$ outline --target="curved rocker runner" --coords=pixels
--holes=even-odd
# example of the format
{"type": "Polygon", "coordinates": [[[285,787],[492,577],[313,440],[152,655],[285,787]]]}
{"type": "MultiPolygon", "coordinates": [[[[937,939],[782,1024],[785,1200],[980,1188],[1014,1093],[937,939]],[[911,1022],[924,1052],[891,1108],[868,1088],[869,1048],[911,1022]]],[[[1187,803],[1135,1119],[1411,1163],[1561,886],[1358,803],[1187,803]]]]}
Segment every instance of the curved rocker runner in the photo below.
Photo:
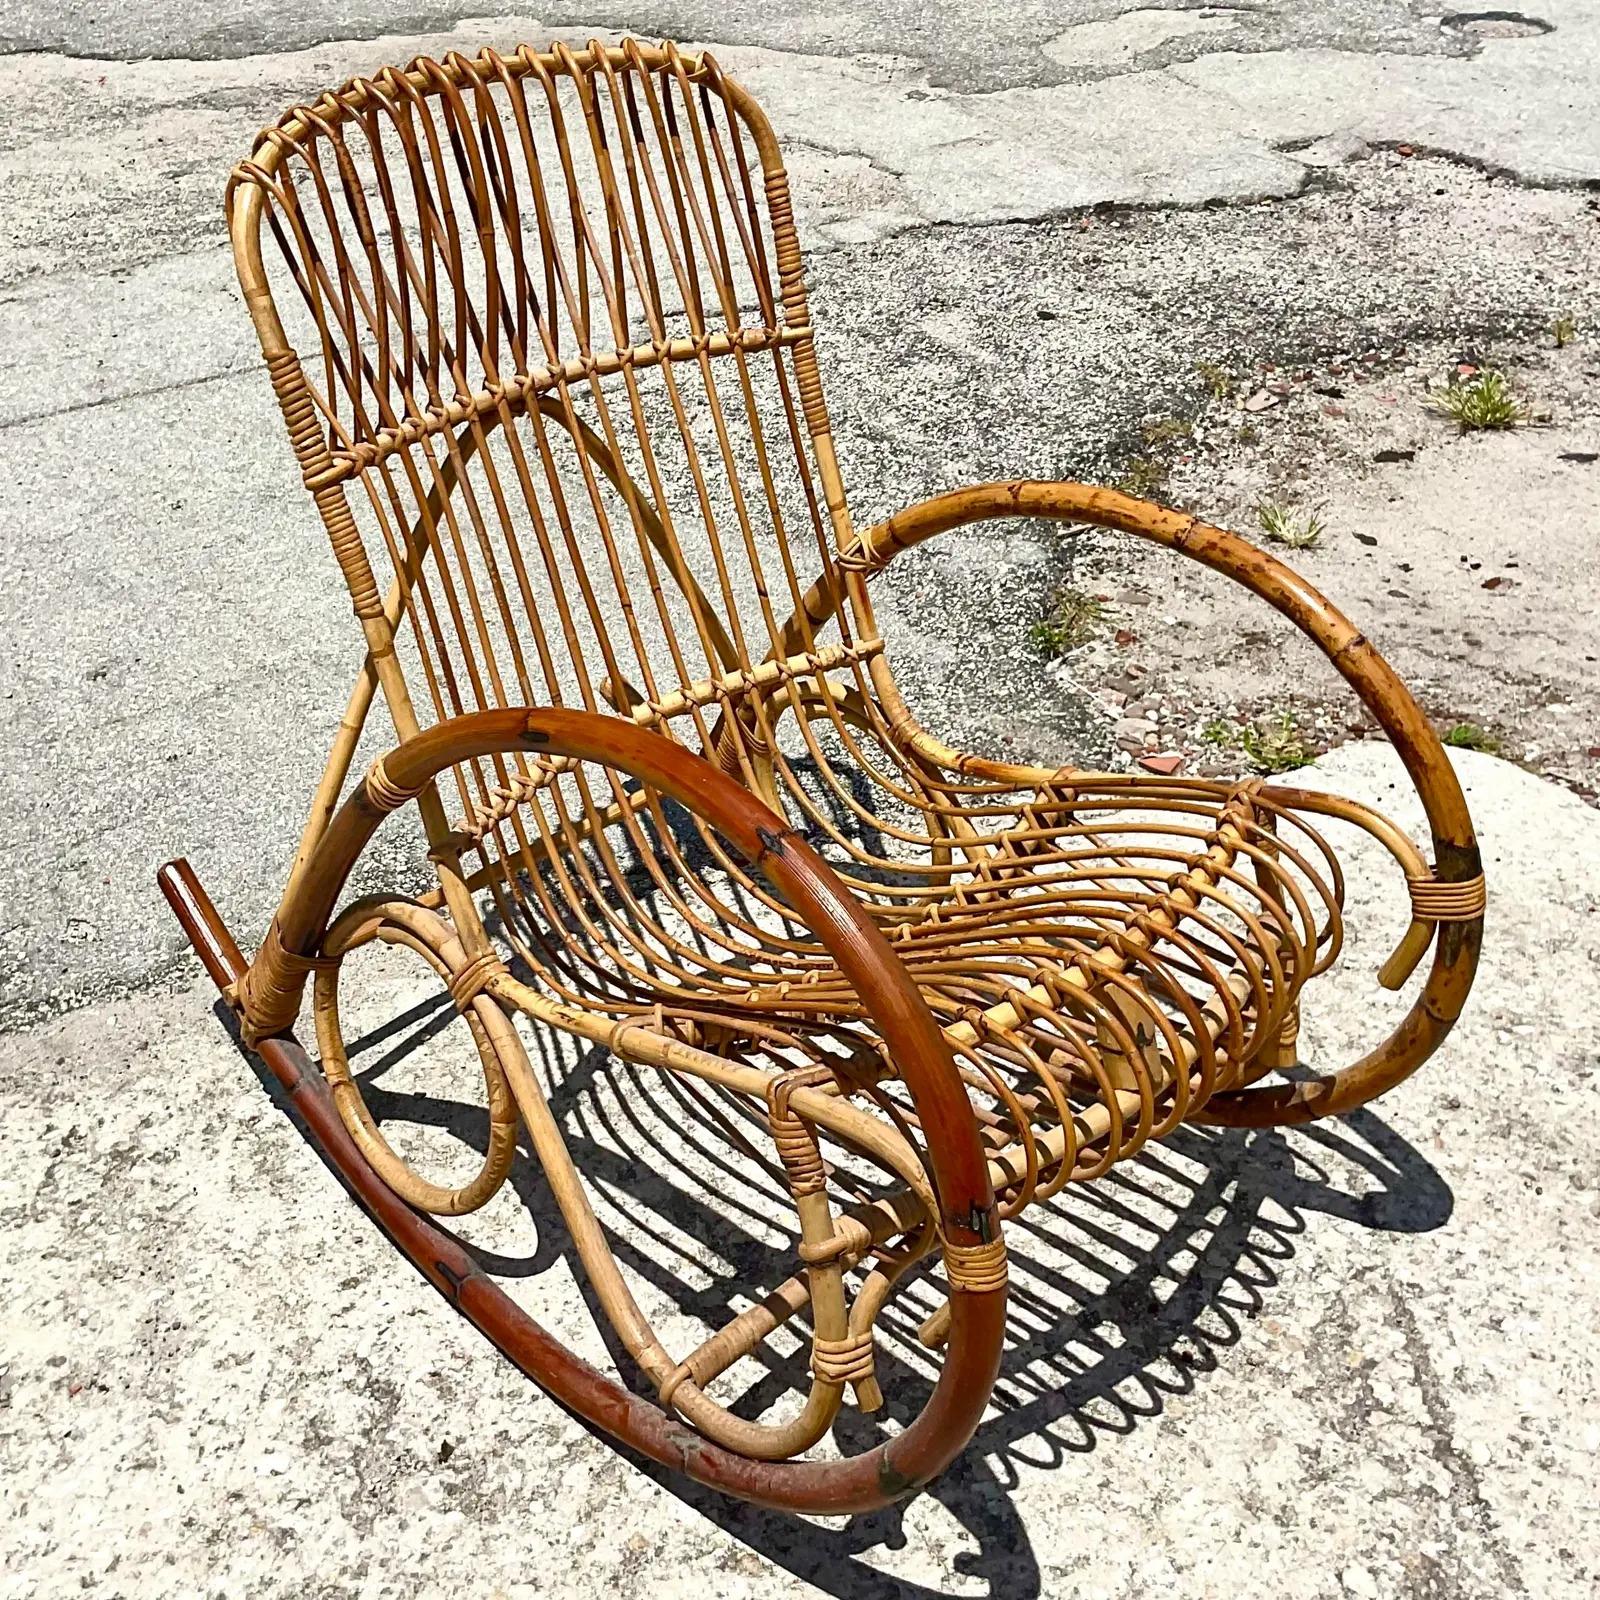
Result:
{"type": "Polygon", "coordinates": [[[423,1274],[518,1364],[566,1404],[646,1455],[738,1496],[802,1512],[866,1510],[916,1488],[944,1467],[976,1429],[997,1374],[1005,1326],[1005,1221],[1191,1122],[1278,1126],[1350,1110],[1403,1079],[1439,1045],[1463,1006],[1478,956],[1485,893],[1470,821],[1454,775],[1425,717],[1369,642],[1313,588],[1261,550],[1199,520],[1104,489],[1017,480],[950,492],[862,531],[852,523],[830,432],[785,172],[766,118],[709,56],[627,44],[414,61],[295,108],[263,135],[227,190],[237,269],[293,446],[349,592],[367,648],[277,912],[253,961],[246,962],[186,862],[163,867],[159,882],[209,971],[332,1165],[423,1274]],[[1314,639],[1394,744],[1426,808],[1432,857],[1367,806],[1281,784],[1153,777],[997,762],[955,749],[921,726],[897,687],[868,586],[901,552],[964,524],[1021,517],[1100,525],[1170,548],[1238,581],[1314,639]],[[572,1035],[640,1068],[707,1085],[740,1113],[716,1124],[781,1196],[794,1267],[691,1349],[669,1348],[637,1301],[529,1056],[517,1019],[572,1035]],[[346,960],[372,942],[404,949],[430,969],[466,1021],[483,1074],[487,1137],[478,1173],[448,1186],[414,1169],[371,1114],[349,1062],[339,1003],[346,960]],[[1398,990],[1432,958],[1392,1035],[1338,1073],[1290,1078],[1303,993],[1341,954],[1343,880],[1327,821],[1372,834],[1406,878],[1413,917],[1378,979],[1398,990]],[[629,1370],[613,1378],[586,1364],[512,1303],[435,1218],[476,1212],[505,1184],[524,1133],[629,1370]],[[917,1332],[940,1374],[915,1414],[885,1388],[874,1329],[911,1279],[938,1284],[941,1302],[917,1332]],[[413,812],[436,880],[430,893],[342,899],[352,870],[387,815],[413,812]],[[808,1350],[809,1376],[792,1402],[746,1415],[724,1374],[781,1332],[808,1350]],[[845,1404],[904,1423],[854,1456],[825,1444],[845,1404]],[[350,785],[356,748],[381,697],[398,742],[350,785]],[[309,993],[321,1064],[292,1036],[309,993]]]}

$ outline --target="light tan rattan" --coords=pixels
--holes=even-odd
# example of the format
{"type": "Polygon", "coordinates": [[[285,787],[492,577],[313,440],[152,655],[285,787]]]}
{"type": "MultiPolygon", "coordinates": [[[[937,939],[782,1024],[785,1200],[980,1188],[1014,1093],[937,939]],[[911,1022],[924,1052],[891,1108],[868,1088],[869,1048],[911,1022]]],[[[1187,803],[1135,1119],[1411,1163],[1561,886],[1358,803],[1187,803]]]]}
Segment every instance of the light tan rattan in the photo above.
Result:
{"type": "Polygon", "coordinates": [[[1018,481],[958,490],[863,531],[852,524],[832,442],[786,177],[768,122],[709,56],[629,44],[418,61],[350,83],[268,128],[227,191],[238,271],[302,474],[332,542],[367,648],[280,907],[255,960],[245,966],[187,869],[165,868],[164,885],[256,1044],[304,1103],[319,1139],[415,1260],[527,1369],[623,1439],[738,1494],[803,1510],[852,1509],[901,1494],[945,1463],[975,1426],[998,1361],[1006,1278],[1002,1222],[1191,1121],[1288,1122],[1350,1109],[1413,1070],[1447,1032],[1471,986],[1484,887],[1461,791],[1426,719],[1370,644],[1311,587],[1259,549],[1193,518],[1098,488],[1018,481]],[[1369,808],[1291,786],[1030,767],[954,750],[919,723],[897,688],[868,587],[898,553],[959,524],[1026,516],[1118,528],[1196,559],[1250,588],[1315,639],[1391,738],[1419,788],[1432,827],[1432,860],[1369,808]],[[514,1012],[744,1097],[762,1120],[798,1218],[796,1271],[692,1352],[668,1353],[633,1299],[509,1016],[514,1012]],[[346,1062],[337,991],[346,955],[374,939],[413,950],[439,975],[469,1022],[484,1066],[492,1139],[479,1177],[447,1190],[410,1169],[374,1124],[346,1062]],[[484,1204],[510,1170],[519,1119],[558,1199],[600,1304],[666,1413],[585,1369],[494,1294],[414,1212],[452,1216],[484,1204]],[[1427,982],[1394,1035],[1341,1074],[1260,1082],[1293,1060],[1303,990],[1340,955],[1343,884],[1324,819],[1361,826],[1386,846],[1410,886],[1413,921],[1381,978],[1398,989],[1432,948],[1427,982]],[[950,1298],[921,1336],[946,1352],[945,1377],[915,1425],[860,1458],[799,1460],[827,1433],[846,1391],[876,1410],[873,1321],[907,1274],[940,1262],[950,1298]],[[779,1424],[737,1416],[707,1391],[734,1362],[797,1317],[810,1323],[812,1381],[801,1409],[779,1424]],[[354,859],[385,815],[416,805],[439,885],[422,899],[336,902],[354,859]],[[381,696],[400,742],[340,799],[369,710],[381,696]],[[312,1077],[288,1037],[312,978],[323,1076],[312,1077]]]}

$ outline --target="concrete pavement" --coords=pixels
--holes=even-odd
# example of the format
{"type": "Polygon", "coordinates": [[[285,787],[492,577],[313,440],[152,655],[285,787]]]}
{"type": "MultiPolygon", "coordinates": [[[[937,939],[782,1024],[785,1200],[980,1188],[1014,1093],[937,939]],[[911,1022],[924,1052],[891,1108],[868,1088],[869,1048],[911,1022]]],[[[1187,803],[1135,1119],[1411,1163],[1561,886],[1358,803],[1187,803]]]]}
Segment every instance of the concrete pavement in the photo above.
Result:
{"type": "MultiPolygon", "coordinates": [[[[224,174],[281,106],[388,58],[611,29],[705,41],[764,98],[787,144],[847,479],[864,515],[984,475],[1114,477],[1145,456],[1152,422],[1193,420],[1172,493],[1246,527],[1261,494],[1306,493],[1332,506],[1328,544],[1303,562],[1402,658],[1436,714],[1490,721],[1519,760],[1584,789],[1597,622],[1578,602],[1596,511],[1599,132],[1600,20],[1578,0],[1445,22],[1395,2],[1158,9],[1121,4],[661,5],[511,15],[420,4],[93,7],[0,0],[0,179],[0,416],[11,470],[0,481],[0,1094],[7,1140],[0,1249],[0,1596],[106,1595],[747,1594],[1252,1593],[1264,1575],[1285,1595],[1590,1593],[1598,1544],[1584,1473],[1596,1444],[1594,1030],[1597,813],[1509,763],[1462,758],[1489,855],[1495,914],[1481,990],[1444,1060],[1367,1115],[1292,1138],[1187,1138],[1061,1206],[1018,1242],[1025,1288],[1002,1398],[964,1466],[910,1508],[841,1528],[790,1524],[653,1481],[504,1370],[377,1241],[224,1041],[150,882],[155,862],[187,850],[245,937],[264,926],[359,648],[233,290],[219,207],[224,174]],[[1505,365],[1545,422],[1504,441],[1457,440],[1423,409],[1423,386],[1465,358],[1505,365]],[[1458,601],[1443,571],[1514,556],[1501,530],[1538,545],[1504,587],[1458,601]],[[1292,396],[1244,416],[1251,389],[1305,371],[1292,396]],[[1240,375],[1238,396],[1207,401],[1199,362],[1240,375]],[[1560,314],[1578,336],[1549,349],[1560,314]]],[[[1004,530],[928,552],[879,598],[901,677],[944,732],[1055,759],[1116,759],[1096,656],[1041,662],[1014,596],[1063,581],[1153,587],[1135,631],[1190,722],[1300,691],[1294,658],[1189,648],[1250,622],[1238,602],[1195,598],[1111,542],[1068,548],[1004,530]],[[993,654],[982,675],[955,649],[935,570],[993,654]]],[[[581,1344],[595,1335],[538,1185],[484,1220],[523,1294],[581,1344]]],[[[1360,985],[1312,1010],[1308,1059],[1330,1059],[1372,1023],[1360,985]]],[[[604,1062],[552,1060],[576,1129],[621,1081],[604,1062]]],[[[1389,807],[1392,773],[1360,743],[1329,756],[1325,778],[1389,807]]],[[[405,887],[421,868],[399,836],[364,866],[366,886],[405,887]]]]}

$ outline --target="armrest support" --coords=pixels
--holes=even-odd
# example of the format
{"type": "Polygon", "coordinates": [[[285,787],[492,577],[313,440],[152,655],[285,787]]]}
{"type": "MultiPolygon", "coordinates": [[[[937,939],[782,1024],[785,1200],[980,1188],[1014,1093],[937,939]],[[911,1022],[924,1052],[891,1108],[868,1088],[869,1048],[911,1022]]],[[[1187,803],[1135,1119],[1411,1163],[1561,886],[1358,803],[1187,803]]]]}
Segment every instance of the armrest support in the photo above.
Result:
{"type": "MultiPolygon", "coordinates": [[[[1482,867],[1474,832],[1458,780],[1431,724],[1394,671],[1362,633],[1310,583],[1271,555],[1240,537],[1191,516],[1107,489],[1073,483],[1008,480],[957,490],[914,505],[862,533],[838,558],[848,592],[865,626],[872,617],[863,582],[899,554],[942,532],[986,520],[1025,517],[1114,528],[1175,550],[1236,581],[1279,611],[1321,648],[1386,734],[1417,790],[1430,826],[1434,859],[1427,878],[1412,877],[1413,904],[1435,903],[1441,914],[1416,922],[1385,970],[1385,982],[1396,987],[1422,955],[1435,926],[1438,932],[1434,965],[1421,995],[1389,1040],[1348,1069],[1331,1077],[1219,1096],[1208,1108],[1206,1120],[1257,1123],[1300,1121],[1347,1110],[1396,1083],[1432,1052],[1460,1013],[1476,969],[1482,935],[1482,867]]],[[[873,663],[875,688],[896,727],[917,728],[882,659],[873,663]]],[[[950,753],[965,771],[1025,781],[1036,772],[950,753]]]]}
{"type": "Polygon", "coordinates": [[[916,1421],[878,1452],[879,1488],[907,1489],[940,1471],[975,1428],[998,1370],[1006,1295],[1004,1245],[977,1121],[943,1034],[906,968],[867,913],[813,849],[750,791],[683,746],[617,717],[564,710],[511,708],[455,718],[417,735],[379,760],[336,813],[275,920],[261,954],[237,988],[237,999],[257,1039],[290,1026],[335,904],[358,857],[388,814],[409,802],[437,775],[460,761],[513,751],[603,765],[639,779],[708,823],[776,889],[815,936],[860,996],[912,1097],[922,1129],[945,1254],[953,1285],[955,1320],[948,1356],[933,1395],[916,1421]]]}

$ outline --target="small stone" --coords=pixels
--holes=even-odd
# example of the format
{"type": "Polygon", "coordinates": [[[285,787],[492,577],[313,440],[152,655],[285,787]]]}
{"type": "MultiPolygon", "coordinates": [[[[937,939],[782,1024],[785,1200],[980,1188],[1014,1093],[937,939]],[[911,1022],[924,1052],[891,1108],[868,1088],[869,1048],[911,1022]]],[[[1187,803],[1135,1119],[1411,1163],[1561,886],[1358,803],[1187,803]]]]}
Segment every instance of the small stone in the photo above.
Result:
{"type": "Polygon", "coordinates": [[[1244,402],[1243,409],[1252,413],[1259,413],[1280,404],[1280,397],[1265,388],[1254,391],[1244,402]]]}
{"type": "Polygon", "coordinates": [[[1182,754],[1172,752],[1141,755],[1138,759],[1138,765],[1150,772],[1161,775],[1173,775],[1182,769],[1185,763],[1182,754]]]}
{"type": "Polygon", "coordinates": [[[1340,1578],[1346,1591],[1365,1600],[1375,1600],[1379,1592],[1376,1580],[1368,1569],[1356,1562],[1345,1568],[1340,1578]]]}

